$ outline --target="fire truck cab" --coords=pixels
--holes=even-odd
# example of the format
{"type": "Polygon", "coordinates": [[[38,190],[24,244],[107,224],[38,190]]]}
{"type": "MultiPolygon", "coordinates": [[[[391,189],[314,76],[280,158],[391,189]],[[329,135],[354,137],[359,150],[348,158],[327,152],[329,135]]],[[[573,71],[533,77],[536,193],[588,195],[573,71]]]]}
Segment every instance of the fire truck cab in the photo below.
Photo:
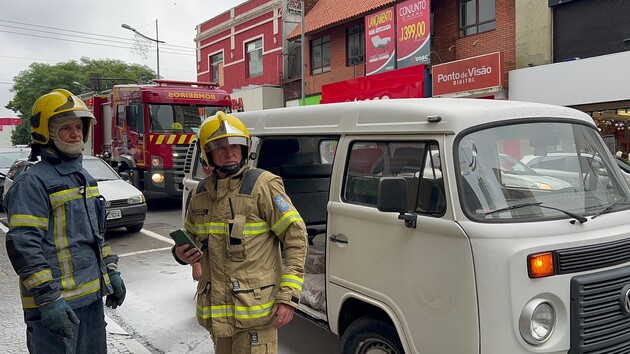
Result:
{"type": "Polygon", "coordinates": [[[127,173],[135,186],[143,191],[148,199],[171,197],[180,199],[182,195],[184,162],[189,144],[195,139],[200,123],[206,118],[221,110],[229,112],[232,102],[229,96],[225,91],[218,89],[218,84],[213,83],[160,80],[154,80],[155,84],[139,85],[115,85],[109,94],[98,95],[89,100],[92,105],[97,121],[91,143],[91,149],[86,149],[86,153],[101,157],[108,161],[121,173],[127,173]]]}

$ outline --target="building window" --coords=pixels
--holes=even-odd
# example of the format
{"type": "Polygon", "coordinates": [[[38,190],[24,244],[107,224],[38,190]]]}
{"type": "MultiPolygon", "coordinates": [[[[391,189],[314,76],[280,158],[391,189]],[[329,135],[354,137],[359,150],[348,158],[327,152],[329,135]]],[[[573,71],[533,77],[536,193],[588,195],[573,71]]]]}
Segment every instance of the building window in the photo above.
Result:
{"type": "Polygon", "coordinates": [[[362,24],[351,27],[346,30],[346,35],[347,51],[346,55],[347,59],[346,66],[351,66],[364,63],[365,61],[365,47],[364,28],[364,24],[360,23],[362,24]]]}
{"type": "Polygon", "coordinates": [[[495,0],[460,0],[459,25],[459,36],[462,37],[468,36],[496,29],[496,7],[495,0]]]}
{"type": "Polygon", "coordinates": [[[320,38],[312,40],[310,48],[311,50],[311,74],[317,74],[330,71],[330,36],[325,36],[320,38]]]}
{"type": "Polygon", "coordinates": [[[248,65],[248,77],[250,78],[260,76],[262,76],[263,72],[263,61],[262,63],[263,56],[262,39],[255,40],[246,44],[246,58],[248,65]]]}
{"type": "Polygon", "coordinates": [[[210,56],[210,60],[211,74],[210,81],[221,84],[220,83],[221,76],[220,72],[222,68],[223,60],[223,53],[221,52],[210,56]]]}

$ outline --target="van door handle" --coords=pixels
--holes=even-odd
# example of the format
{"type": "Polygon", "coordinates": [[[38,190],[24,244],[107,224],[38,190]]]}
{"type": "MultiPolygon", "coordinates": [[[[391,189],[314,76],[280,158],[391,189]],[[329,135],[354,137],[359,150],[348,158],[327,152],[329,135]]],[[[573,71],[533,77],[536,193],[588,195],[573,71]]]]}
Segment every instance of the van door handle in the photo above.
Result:
{"type": "Polygon", "coordinates": [[[328,239],[332,242],[343,244],[348,244],[348,242],[343,235],[333,235],[328,239]],[[343,238],[340,238],[341,237],[343,238]]]}

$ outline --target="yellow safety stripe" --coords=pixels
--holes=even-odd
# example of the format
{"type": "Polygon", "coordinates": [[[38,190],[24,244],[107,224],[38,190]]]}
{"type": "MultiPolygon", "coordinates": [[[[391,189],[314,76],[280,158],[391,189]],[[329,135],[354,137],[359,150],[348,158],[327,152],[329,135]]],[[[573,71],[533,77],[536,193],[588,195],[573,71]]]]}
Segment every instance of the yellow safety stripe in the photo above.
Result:
{"type": "Polygon", "coordinates": [[[100,291],[100,281],[101,280],[97,279],[90,282],[83,284],[78,287],[71,289],[66,289],[61,291],[62,295],[66,300],[70,300],[91,294],[100,291]]]}
{"type": "Polygon", "coordinates": [[[297,211],[290,211],[292,212],[285,213],[282,218],[275,223],[272,227],[272,229],[276,235],[280,235],[283,232],[289,227],[291,223],[299,221],[303,221],[303,220],[297,211]]]}
{"type": "Polygon", "coordinates": [[[15,214],[10,217],[10,222],[9,220],[10,227],[19,227],[17,226],[32,227],[39,228],[44,230],[48,230],[48,223],[49,219],[44,217],[39,217],[31,215],[23,214],[15,214]]]}
{"type": "Polygon", "coordinates": [[[194,224],[187,221],[184,226],[186,230],[196,235],[205,234],[210,234],[210,233],[214,234],[227,235],[228,233],[228,224],[226,223],[215,222],[205,223],[198,223],[194,224]]]}
{"type": "Polygon", "coordinates": [[[246,235],[253,235],[262,234],[270,231],[270,229],[267,223],[265,222],[255,222],[253,223],[245,223],[244,229],[243,233],[246,235]]]}
{"type": "Polygon", "coordinates": [[[188,145],[197,138],[195,134],[149,134],[149,141],[158,145],[164,144],[167,145],[180,144],[184,144],[188,145]]]}
{"type": "Polygon", "coordinates": [[[73,268],[69,245],[66,233],[67,229],[66,209],[62,207],[53,208],[54,226],[54,232],[53,232],[57,253],[57,257],[61,272],[61,281],[62,289],[72,289],[76,286],[73,277],[73,268]]]}
{"type": "Polygon", "coordinates": [[[24,286],[29,290],[40,285],[44,283],[53,281],[52,273],[50,269],[47,269],[40,271],[33,274],[29,277],[23,281],[24,286]]]}
{"type": "Polygon", "coordinates": [[[113,250],[112,252],[111,246],[107,245],[102,247],[102,257],[104,258],[113,255],[113,250]]]}
{"type": "MultiPolygon", "coordinates": [[[[82,198],[83,197],[81,193],[80,188],[70,188],[62,191],[50,194],[51,205],[54,207],[57,207],[69,201],[82,198]]],[[[97,197],[100,195],[97,185],[92,187],[87,187],[86,192],[86,198],[88,199],[97,197]]]]}
{"type": "Polygon", "coordinates": [[[280,288],[281,287],[289,287],[297,289],[302,292],[303,283],[303,279],[294,275],[288,274],[283,274],[281,278],[280,288]]]}
{"type": "Polygon", "coordinates": [[[79,188],[73,188],[50,194],[50,199],[52,207],[55,208],[60,206],[69,201],[82,198],[82,195],[79,188]]]}
{"type": "MultiPolygon", "coordinates": [[[[96,280],[83,284],[76,288],[68,289],[62,289],[61,292],[62,297],[66,300],[70,300],[89,295],[94,293],[100,291],[100,282],[98,278],[96,280]]],[[[37,308],[33,297],[27,296],[22,296],[21,300],[23,308],[37,308]]]]}
{"type": "Polygon", "coordinates": [[[94,187],[89,187],[88,186],[86,195],[89,200],[89,198],[98,197],[100,194],[97,186],[92,186],[94,187]]]}
{"type": "MultiPolygon", "coordinates": [[[[214,222],[208,223],[196,223],[196,224],[186,221],[183,227],[189,232],[196,235],[207,234],[228,235],[229,231],[229,224],[227,223],[214,222]]],[[[262,234],[270,231],[269,225],[265,222],[254,222],[250,223],[245,223],[243,231],[243,234],[248,235],[253,235],[262,234]]]]}
{"type": "Polygon", "coordinates": [[[248,307],[244,306],[224,305],[219,305],[205,306],[197,305],[197,316],[204,319],[212,318],[231,317],[238,319],[253,319],[263,317],[270,315],[272,309],[276,301],[272,301],[265,304],[248,307]]]}

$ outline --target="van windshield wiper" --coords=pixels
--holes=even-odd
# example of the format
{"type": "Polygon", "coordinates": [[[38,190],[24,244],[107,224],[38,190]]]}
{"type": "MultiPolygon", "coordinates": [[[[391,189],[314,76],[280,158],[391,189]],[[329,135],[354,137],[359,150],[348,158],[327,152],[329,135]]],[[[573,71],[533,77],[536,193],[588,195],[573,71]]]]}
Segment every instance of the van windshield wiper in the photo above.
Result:
{"type": "Polygon", "coordinates": [[[582,215],[565,210],[545,205],[541,202],[533,202],[531,203],[527,203],[517,204],[498,209],[485,212],[481,213],[485,216],[486,215],[508,211],[525,207],[533,206],[537,206],[543,208],[555,210],[563,213],[573,218],[581,223],[581,224],[589,220],[582,215]]]}
{"type": "Polygon", "coordinates": [[[623,204],[627,204],[628,202],[628,200],[624,198],[623,199],[617,200],[614,201],[598,212],[594,214],[591,218],[592,219],[593,219],[598,216],[609,212],[617,205],[621,203],[623,204]]]}

